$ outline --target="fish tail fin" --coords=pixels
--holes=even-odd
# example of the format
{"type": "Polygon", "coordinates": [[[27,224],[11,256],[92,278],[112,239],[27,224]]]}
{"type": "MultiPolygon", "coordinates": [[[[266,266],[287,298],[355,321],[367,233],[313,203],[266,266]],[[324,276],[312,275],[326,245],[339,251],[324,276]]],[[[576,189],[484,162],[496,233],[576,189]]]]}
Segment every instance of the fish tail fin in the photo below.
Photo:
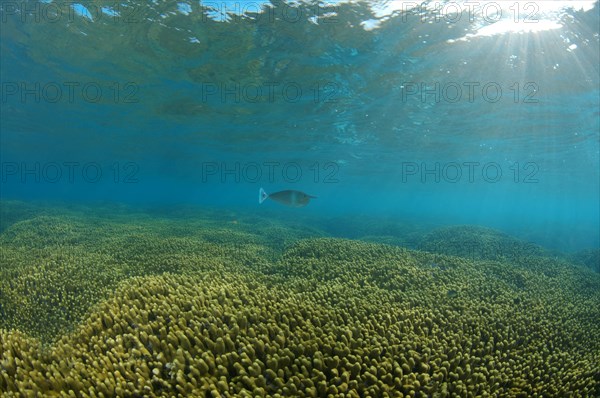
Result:
{"type": "Polygon", "coordinates": [[[261,187],[259,190],[259,204],[261,204],[267,199],[269,195],[265,192],[263,188],[261,187]]]}

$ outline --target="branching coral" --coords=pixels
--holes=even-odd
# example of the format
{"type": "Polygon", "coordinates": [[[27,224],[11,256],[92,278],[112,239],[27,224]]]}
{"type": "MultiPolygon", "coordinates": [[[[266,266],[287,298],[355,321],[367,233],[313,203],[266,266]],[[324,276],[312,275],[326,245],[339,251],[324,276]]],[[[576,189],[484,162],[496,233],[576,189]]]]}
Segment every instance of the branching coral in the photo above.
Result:
{"type": "Polygon", "coordinates": [[[219,229],[212,239],[210,227],[199,233],[187,225],[160,221],[160,229],[149,218],[136,225],[106,221],[93,227],[81,220],[76,221],[80,244],[70,244],[67,256],[61,240],[48,240],[44,248],[30,253],[22,248],[17,222],[4,236],[0,309],[3,325],[0,335],[0,390],[4,396],[70,396],[81,397],[120,396],[311,397],[524,396],[598,396],[600,381],[600,279],[597,273],[555,259],[523,255],[517,264],[501,259],[470,259],[363,242],[328,238],[304,239],[290,245],[280,258],[272,262],[268,240],[237,226],[219,229]],[[99,228],[97,241],[87,239],[87,228],[99,228]]]}

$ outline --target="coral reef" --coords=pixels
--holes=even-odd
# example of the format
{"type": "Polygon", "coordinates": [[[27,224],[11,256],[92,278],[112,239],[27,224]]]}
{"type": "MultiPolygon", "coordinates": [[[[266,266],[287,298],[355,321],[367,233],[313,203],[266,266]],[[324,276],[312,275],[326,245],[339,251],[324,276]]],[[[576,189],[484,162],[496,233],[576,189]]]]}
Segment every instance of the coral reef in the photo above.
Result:
{"type": "Polygon", "coordinates": [[[2,200],[0,203],[0,233],[16,222],[24,220],[43,214],[47,213],[47,210],[40,206],[12,200],[2,200]]]}
{"type": "Polygon", "coordinates": [[[570,256],[570,260],[575,264],[581,265],[600,273],[600,249],[589,249],[577,252],[570,256]]]}
{"type": "Polygon", "coordinates": [[[486,397],[599,396],[600,386],[600,275],[585,268],[574,266],[562,259],[522,255],[517,263],[501,259],[474,259],[413,250],[380,244],[330,238],[305,239],[316,230],[286,229],[284,223],[266,222],[254,232],[244,221],[231,225],[205,214],[192,220],[120,215],[112,217],[40,216],[12,224],[1,236],[0,325],[0,394],[7,397],[183,397],[188,396],[231,397],[426,397],[486,397]],[[285,251],[275,260],[269,259],[281,249],[267,246],[276,233],[285,240],[285,251]]]}
{"type": "Polygon", "coordinates": [[[531,256],[551,256],[549,252],[540,246],[529,242],[525,242],[490,228],[478,226],[452,226],[437,229],[423,236],[418,244],[417,248],[421,250],[473,259],[503,260],[513,262],[517,262],[531,256]]]}
{"type": "Polygon", "coordinates": [[[68,211],[54,207],[41,213],[38,207],[30,207],[18,202],[9,202],[8,209],[19,210],[21,217],[32,214],[31,218],[13,222],[0,236],[0,327],[11,329],[16,328],[48,342],[71,328],[74,323],[82,318],[91,305],[107,297],[119,281],[135,276],[158,275],[165,272],[184,273],[229,269],[232,273],[239,269],[247,270],[250,264],[256,270],[269,268],[269,261],[280,256],[286,245],[301,238],[319,234],[314,229],[286,228],[283,223],[272,221],[258,223],[250,234],[252,222],[228,223],[234,218],[227,214],[226,221],[214,211],[196,212],[193,219],[182,217],[178,219],[166,218],[164,214],[129,214],[121,208],[79,208],[68,211]]]}

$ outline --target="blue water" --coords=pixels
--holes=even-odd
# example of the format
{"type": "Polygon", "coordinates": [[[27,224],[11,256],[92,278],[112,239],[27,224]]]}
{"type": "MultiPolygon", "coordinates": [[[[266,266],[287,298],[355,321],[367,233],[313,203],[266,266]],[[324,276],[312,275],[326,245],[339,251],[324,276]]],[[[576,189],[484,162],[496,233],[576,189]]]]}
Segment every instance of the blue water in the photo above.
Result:
{"type": "Polygon", "coordinates": [[[267,192],[293,188],[317,196],[305,209],[282,208],[294,215],[322,215],[365,216],[418,220],[439,225],[473,224],[492,227],[547,247],[567,251],[600,247],[599,57],[598,2],[591,1],[583,9],[549,7],[542,1],[532,20],[526,9],[512,16],[506,8],[498,18],[438,13],[425,7],[405,12],[379,12],[387,3],[297,3],[213,2],[207,11],[197,2],[108,2],[102,12],[92,1],[75,6],[53,2],[2,3],[0,153],[2,166],[1,199],[84,203],[115,202],[137,205],[206,205],[262,211],[279,205],[269,201],[258,207],[258,189],[263,186],[267,192]],[[486,35],[484,29],[508,24],[509,29],[486,35]],[[246,10],[263,12],[244,15],[235,12],[237,7],[246,10]],[[539,30],[516,32],[527,24],[539,30]]]}

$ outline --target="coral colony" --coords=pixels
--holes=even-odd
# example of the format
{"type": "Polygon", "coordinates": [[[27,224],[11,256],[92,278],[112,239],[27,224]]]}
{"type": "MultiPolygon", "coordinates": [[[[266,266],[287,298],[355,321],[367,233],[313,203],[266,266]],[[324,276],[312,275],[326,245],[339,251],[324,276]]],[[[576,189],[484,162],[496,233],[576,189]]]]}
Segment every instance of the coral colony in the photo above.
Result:
{"type": "Polygon", "coordinates": [[[455,236],[446,247],[413,250],[390,245],[324,237],[317,229],[290,228],[281,224],[237,217],[235,224],[219,213],[195,213],[194,217],[125,216],[109,209],[105,214],[73,210],[44,210],[43,214],[16,202],[4,204],[1,242],[0,314],[0,391],[3,397],[286,397],[483,397],[488,396],[529,397],[556,396],[589,397],[598,395],[600,338],[600,277],[593,271],[537,251],[515,250],[516,240],[491,230],[445,229],[422,235],[421,248],[445,236],[455,236]],[[472,244],[479,237],[476,247],[495,254],[473,256],[472,244]],[[498,254],[498,250],[510,251],[512,258],[498,254]],[[269,246],[278,237],[279,247],[269,246]]]}

